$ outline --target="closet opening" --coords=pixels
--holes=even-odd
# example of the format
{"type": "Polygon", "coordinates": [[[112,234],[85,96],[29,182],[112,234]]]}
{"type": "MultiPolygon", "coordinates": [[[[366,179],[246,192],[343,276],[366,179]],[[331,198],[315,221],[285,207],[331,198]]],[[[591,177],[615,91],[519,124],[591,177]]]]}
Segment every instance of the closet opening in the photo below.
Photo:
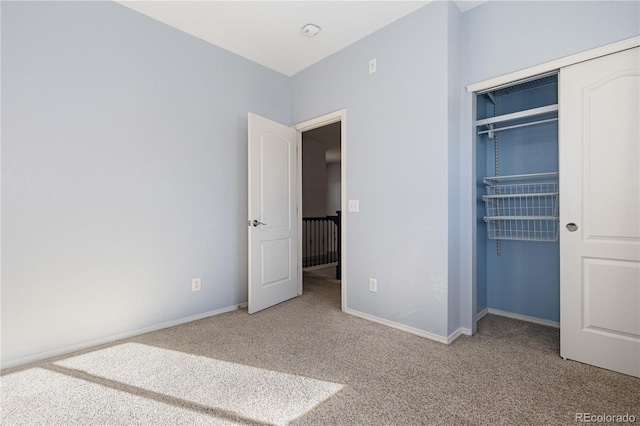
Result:
{"type": "Polygon", "coordinates": [[[558,156],[558,73],[552,72],[476,93],[476,139],[477,247],[477,319],[489,313],[557,327],[560,320],[560,278],[558,156]]]}

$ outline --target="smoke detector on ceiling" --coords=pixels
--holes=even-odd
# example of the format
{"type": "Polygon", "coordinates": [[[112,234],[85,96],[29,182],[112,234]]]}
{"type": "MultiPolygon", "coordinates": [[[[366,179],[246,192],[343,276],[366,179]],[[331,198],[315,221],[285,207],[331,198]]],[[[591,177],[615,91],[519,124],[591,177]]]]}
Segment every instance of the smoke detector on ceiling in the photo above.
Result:
{"type": "Polygon", "coordinates": [[[320,31],[322,29],[318,26],[314,24],[306,24],[302,29],[302,34],[308,37],[313,37],[317,35],[320,31]]]}

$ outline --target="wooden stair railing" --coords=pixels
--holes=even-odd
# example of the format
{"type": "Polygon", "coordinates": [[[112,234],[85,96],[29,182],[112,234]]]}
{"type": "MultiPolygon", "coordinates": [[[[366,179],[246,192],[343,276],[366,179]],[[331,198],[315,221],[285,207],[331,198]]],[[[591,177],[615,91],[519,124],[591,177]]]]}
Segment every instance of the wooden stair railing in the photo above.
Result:
{"type": "Polygon", "coordinates": [[[336,278],[341,280],[341,219],[341,212],[337,210],[337,216],[315,217],[307,217],[303,218],[303,233],[302,237],[303,253],[303,268],[336,263],[336,278]]]}

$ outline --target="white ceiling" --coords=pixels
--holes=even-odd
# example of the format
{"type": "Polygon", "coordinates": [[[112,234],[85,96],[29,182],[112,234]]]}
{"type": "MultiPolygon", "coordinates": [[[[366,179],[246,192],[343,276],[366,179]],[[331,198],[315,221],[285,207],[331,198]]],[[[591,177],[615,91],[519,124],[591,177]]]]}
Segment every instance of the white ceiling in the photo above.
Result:
{"type": "MultiPolygon", "coordinates": [[[[425,5],[430,1],[178,1],[165,1],[143,0],[129,1],[115,0],[120,4],[272,69],[289,76],[294,74],[425,5]],[[312,22],[323,29],[314,39],[301,35],[302,26],[312,22]]],[[[484,1],[455,1],[456,5],[464,12],[484,1]]]]}

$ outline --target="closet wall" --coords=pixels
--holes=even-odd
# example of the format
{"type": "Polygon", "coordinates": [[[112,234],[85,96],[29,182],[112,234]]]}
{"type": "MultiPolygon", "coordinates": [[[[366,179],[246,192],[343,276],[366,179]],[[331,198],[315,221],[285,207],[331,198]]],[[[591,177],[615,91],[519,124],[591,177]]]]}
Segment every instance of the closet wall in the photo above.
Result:
{"type": "MultiPolygon", "coordinates": [[[[477,291],[477,311],[481,312],[486,308],[558,322],[560,318],[560,297],[559,242],[502,239],[498,240],[489,238],[484,217],[488,215],[482,196],[488,193],[482,178],[489,176],[500,176],[552,172],[558,172],[558,121],[549,121],[495,132],[491,138],[487,132],[477,136],[477,204],[478,208],[477,263],[478,280],[477,291]]],[[[477,94],[477,120],[555,104],[558,100],[557,75],[543,77],[535,81],[493,91],[488,94],[477,94]]],[[[537,238],[534,234],[527,236],[528,227],[537,231],[540,224],[533,221],[524,221],[517,226],[524,228],[524,238],[537,238]]],[[[527,122],[533,119],[526,119],[503,124],[502,127],[527,122]]],[[[557,222],[542,221],[543,228],[550,225],[557,227],[557,222]]],[[[558,116],[552,113],[535,119],[552,119],[558,116]]],[[[530,201],[517,199],[517,206],[530,201]]],[[[480,131],[489,127],[480,127],[480,131]]]]}

